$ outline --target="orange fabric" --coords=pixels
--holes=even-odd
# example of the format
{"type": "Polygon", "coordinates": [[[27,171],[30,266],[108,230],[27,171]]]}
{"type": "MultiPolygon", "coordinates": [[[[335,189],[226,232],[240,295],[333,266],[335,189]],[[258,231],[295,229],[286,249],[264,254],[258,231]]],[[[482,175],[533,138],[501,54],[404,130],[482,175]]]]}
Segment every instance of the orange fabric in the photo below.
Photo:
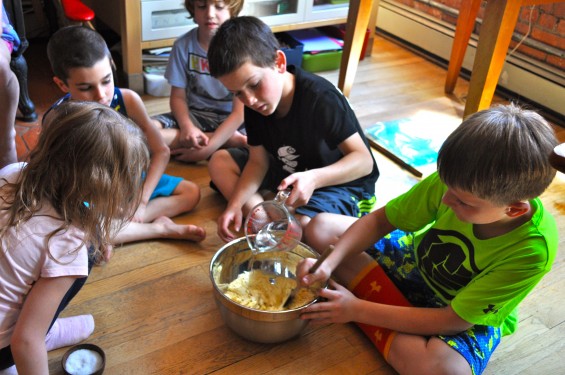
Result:
{"type": "MultiPolygon", "coordinates": [[[[400,291],[388,277],[378,263],[374,262],[365,268],[350,284],[349,288],[355,296],[361,299],[373,302],[398,306],[412,306],[400,291]]],[[[397,332],[388,329],[360,323],[356,323],[367,336],[383,356],[385,360],[387,359],[391,344],[397,332]]]]}

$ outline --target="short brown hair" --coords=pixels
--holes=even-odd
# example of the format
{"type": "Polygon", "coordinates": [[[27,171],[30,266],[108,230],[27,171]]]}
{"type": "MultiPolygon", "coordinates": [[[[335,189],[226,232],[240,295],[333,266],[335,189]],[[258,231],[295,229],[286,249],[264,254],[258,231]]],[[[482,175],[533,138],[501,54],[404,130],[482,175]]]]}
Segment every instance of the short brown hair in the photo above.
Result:
{"type": "Polygon", "coordinates": [[[551,183],[556,173],[549,163],[549,157],[557,142],[553,129],[542,116],[534,111],[523,109],[514,104],[496,106],[479,112],[468,117],[446,140],[439,151],[437,167],[441,180],[450,187],[457,188],[499,205],[505,205],[534,198],[540,195],[551,183]]]}
{"type": "Polygon", "coordinates": [[[262,68],[275,66],[277,56],[277,52],[280,48],[279,42],[269,27],[262,21],[256,17],[248,16],[242,16],[227,20],[220,27],[212,39],[209,46],[208,53],[209,67],[211,75],[217,78],[233,72],[246,62],[250,62],[254,65],[262,68]]]}
{"type": "Polygon", "coordinates": [[[56,31],[51,37],[47,46],[47,55],[54,75],[64,82],[68,79],[70,69],[77,68],[90,68],[107,56],[111,64],[113,64],[111,54],[105,41],[99,33],[89,28],[81,26],[67,26],[56,31]]]}

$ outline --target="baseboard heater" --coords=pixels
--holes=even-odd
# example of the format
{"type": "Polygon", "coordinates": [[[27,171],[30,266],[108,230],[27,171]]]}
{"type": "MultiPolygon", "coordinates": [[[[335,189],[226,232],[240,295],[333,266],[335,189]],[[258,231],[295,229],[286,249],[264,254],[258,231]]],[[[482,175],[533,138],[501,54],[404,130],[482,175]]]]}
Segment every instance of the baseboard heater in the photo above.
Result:
{"type": "MultiPolygon", "coordinates": [[[[378,11],[377,24],[377,30],[390,35],[414,47],[435,61],[446,66],[450,56],[455,30],[455,26],[434,18],[424,13],[391,1],[381,0],[378,11]]],[[[565,96],[565,78],[562,71],[545,64],[536,61],[522,54],[516,52],[507,58],[497,88],[497,93],[518,99],[525,98],[527,102],[533,102],[544,108],[552,115],[562,120],[565,115],[565,106],[563,105],[565,96]]],[[[467,75],[467,79],[471,71],[476,51],[478,36],[473,33],[462,66],[462,73],[467,75]]]]}

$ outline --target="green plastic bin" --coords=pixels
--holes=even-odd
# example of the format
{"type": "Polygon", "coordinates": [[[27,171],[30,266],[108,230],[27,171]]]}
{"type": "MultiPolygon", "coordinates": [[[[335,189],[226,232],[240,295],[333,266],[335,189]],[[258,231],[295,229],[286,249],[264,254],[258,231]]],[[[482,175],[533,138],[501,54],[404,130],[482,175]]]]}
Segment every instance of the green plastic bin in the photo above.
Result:
{"type": "Polygon", "coordinates": [[[341,61],[342,55],[342,50],[332,51],[322,52],[314,54],[306,53],[303,55],[302,62],[302,68],[307,71],[312,72],[316,72],[339,69],[341,61]]]}

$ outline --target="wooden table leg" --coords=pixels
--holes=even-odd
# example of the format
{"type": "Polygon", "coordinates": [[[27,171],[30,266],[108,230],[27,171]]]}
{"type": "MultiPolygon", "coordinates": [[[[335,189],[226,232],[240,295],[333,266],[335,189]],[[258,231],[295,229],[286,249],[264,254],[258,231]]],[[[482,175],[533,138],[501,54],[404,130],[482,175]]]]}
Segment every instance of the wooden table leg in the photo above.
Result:
{"type": "Polygon", "coordinates": [[[449,94],[453,93],[461,68],[471,34],[472,34],[480,6],[482,0],[470,0],[461,2],[461,7],[457,21],[455,34],[452,47],[451,55],[448,67],[444,91],[449,94]]]}
{"type": "Polygon", "coordinates": [[[507,53],[508,48],[519,14],[522,1],[514,0],[489,0],[485,10],[485,15],[479,36],[479,40],[470,81],[470,85],[464,112],[464,117],[490,106],[507,53]]]}
{"type": "MultiPolygon", "coordinates": [[[[365,36],[370,17],[372,12],[373,2],[379,0],[351,0],[349,6],[347,24],[342,57],[339,74],[338,87],[347,98],[350,92],[358,65],[365,36]]],[[[378,3],[374,5],[378,6],[378,3]]]]}

